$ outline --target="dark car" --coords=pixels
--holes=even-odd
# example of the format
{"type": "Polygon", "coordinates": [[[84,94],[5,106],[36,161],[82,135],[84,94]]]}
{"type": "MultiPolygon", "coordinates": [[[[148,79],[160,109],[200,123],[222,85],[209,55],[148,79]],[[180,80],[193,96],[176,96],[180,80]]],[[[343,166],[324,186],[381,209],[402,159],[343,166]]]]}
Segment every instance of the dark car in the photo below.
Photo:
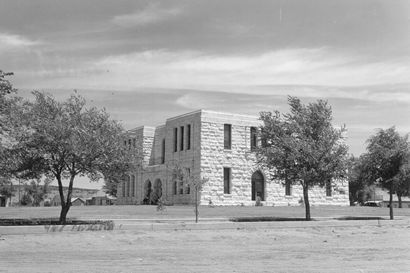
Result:
{"type": "Polygon", "coordinates": [[[382,205],[382,201],[368,201],[364,203],[364,206],[375,207],[381,207],[382,205]]]}

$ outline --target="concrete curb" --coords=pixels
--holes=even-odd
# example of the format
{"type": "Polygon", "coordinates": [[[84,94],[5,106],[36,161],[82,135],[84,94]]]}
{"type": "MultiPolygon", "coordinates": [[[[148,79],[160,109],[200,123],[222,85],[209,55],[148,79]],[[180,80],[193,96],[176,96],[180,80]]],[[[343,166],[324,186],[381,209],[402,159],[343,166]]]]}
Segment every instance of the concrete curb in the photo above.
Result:
{"type": "Polygon", "coordinates": [[[114,220],[115,226],[113,230],[107,230],[101,229],[97,226],[92,227],[88,226],[27,226],[0,226],[0,237],[6,235],[46,234],[57,234],[63,232],[75,233],[80,232],[103,231],[107,232],[148,231],[171,231],[194,230],[241,230],[276,229],[323,228],[354,227],[389,226],[406,227],[410,227],[410,218],[391,220],[340,220],[302,221],[284,221],[280,222],[276,221],[266,222],[240,222],[218,221],[205,221],[201,219],[199,223],[192,221],[166,221],[160,220],[147,222],[139,221],[133,221],[132,219],[114,220]]]}

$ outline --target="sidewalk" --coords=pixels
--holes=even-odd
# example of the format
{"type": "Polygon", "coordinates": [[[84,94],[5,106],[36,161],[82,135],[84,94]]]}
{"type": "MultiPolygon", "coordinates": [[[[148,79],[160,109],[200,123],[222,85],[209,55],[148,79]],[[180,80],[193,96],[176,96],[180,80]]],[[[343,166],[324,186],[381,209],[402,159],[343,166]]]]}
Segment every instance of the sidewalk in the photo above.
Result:
{"type": "MultiPolygon", "coordinates": [[[[239,230],[244,229],[248,230],[269,229],[289,229],[312,228],[350,227],[383,226],[410,226],[410,218],[406,217],[396,217],[394,221],[386,220],[335,220],[332,218],[324,217],[319,219],[317,218],[313,221],[280,221],[258,222],[232,222],[225,218],[201,218],[197,224],[192,218],[180,219],[113,219],[115,224],[114,229],[110,231],[102,230],[99,232],[143,231],[168,231],[191,230],[239,230]]],[[[49,226],[0,226],[0,236],[5,235],[42,234],[53,234],[61,232],[98,232],[100,231],[82,230],[77,226],[68,226],[57,226],[53,228],[49,226]]],[[[87,225],[83,225],[84,229],[86,229],[87,225]]],[[[111,220],[109,219],[100,219],[103,220],[111,220]]]]}

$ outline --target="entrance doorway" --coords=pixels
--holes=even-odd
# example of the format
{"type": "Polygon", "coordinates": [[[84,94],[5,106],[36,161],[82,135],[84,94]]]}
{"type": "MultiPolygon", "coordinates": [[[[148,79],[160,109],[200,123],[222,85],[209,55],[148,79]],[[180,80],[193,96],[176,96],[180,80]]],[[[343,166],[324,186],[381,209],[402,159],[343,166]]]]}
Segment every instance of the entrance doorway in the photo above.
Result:
{"type": "Polygon", "coordinates": [[[156,179],[154,183],[154,185],[153,194],[151,199],[153,204],[157,204],[158,200],[162,197],[162,183],[160,179],[156,179]]]}
{"type": "Polygon", "coordinates": [[[256,197],[258,197],[262,200],[260,201],[265,201],[264,177],[260,171],[255,171],[257,172],[254,172],[251,179],[252,191],[251,196],[253,201],[257,200],[256,199],[256,197]]]}
{"type": "Polygon", "coordinates": [[[143,204],[152,204],[151,199],[152,189],[152,185],[150,180],[148,180],[145,182],[144,189],[144,195],[143,204]]]}

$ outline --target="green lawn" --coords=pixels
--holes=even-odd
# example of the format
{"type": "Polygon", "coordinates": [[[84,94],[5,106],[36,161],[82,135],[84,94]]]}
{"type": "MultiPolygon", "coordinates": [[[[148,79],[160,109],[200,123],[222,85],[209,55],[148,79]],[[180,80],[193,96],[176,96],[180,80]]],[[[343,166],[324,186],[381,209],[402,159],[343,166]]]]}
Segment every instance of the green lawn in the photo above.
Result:
{"type": "MultiPolygon", "coordinates": [[[[156,206],[94,206],[72,207],[68,214],[68,218],[95,219],[185,219],[194,217],[194,208],[191,206],[167,206],[165,211],[157,213],[156,206]]],[[[216,207],[200,206],[200,218],[221,218],[259,216],[282,217],[304,217],[305,213],[304,207],[300,206],[296,207],[242,207],[238,206],[224,207],[216,207]]],[[[388,208],[360,207],[319,206],[313,206],[311,209],[312,218],[321,217],[363,216],[380,216],[388,218],[389,213],[388,208]]],[[[60,207],[2,207],[0,210],[0,218],[50,218],[59,216],[60,207]]],[[[394,210],[395,216],[410,216],[410,208],[395,209],[394,210]]]]}

